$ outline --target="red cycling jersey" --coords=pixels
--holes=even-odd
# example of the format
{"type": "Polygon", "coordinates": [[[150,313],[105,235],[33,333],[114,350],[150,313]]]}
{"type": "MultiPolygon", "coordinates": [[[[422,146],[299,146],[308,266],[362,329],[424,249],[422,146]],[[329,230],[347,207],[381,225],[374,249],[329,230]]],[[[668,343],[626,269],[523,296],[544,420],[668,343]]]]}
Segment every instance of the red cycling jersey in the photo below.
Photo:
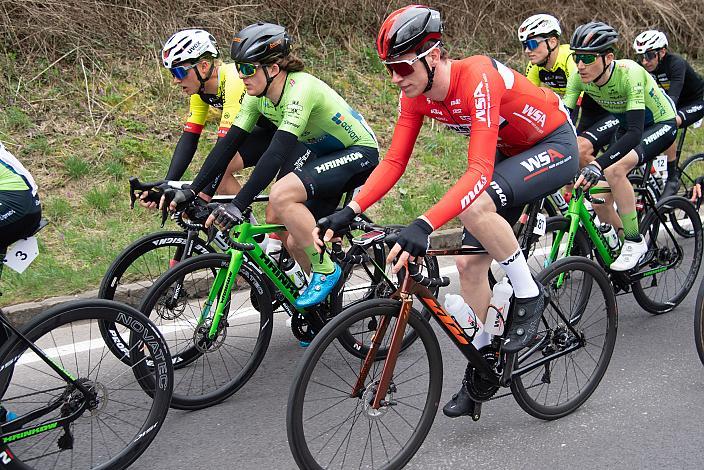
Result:
{"type": "Polygon", "coordinates": [[[400,178],[406,167],[425,116],[441,122],[451,129],[470,137],[467,169],[465,173],[440,201],[424,214],[435,230],[465,210],[483,191],[492,180],[496,150],[507,156],[513,156],[532,147],[568,120],[568,114],[557,95],[552,91],[537,87],[521,74],[486,56],[474,56],[451,62],[450,88],[444,101],[433,101],[422,95],[410,99],[401,92],[399,116],[390,147],[384,159],[372,173],[355,199],[363,211],[384,196],[400,178]]]}

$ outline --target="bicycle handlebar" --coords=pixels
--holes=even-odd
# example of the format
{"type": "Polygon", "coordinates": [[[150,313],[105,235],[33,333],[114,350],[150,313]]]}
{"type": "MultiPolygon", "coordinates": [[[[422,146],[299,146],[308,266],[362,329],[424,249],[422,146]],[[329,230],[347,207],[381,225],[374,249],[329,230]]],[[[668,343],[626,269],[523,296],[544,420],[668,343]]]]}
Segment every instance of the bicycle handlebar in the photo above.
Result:
{"type": "Polygon", "coordinates": [[[417,283],[423,286],[428,287],[445,287],[450,284],[450,280],[448,277],[444,276],[438,279],[434,278],[429,278],[422,275],[420,271],[420,265],[409,261],[408,266],[408,271],[411,278],[417,283]]]}

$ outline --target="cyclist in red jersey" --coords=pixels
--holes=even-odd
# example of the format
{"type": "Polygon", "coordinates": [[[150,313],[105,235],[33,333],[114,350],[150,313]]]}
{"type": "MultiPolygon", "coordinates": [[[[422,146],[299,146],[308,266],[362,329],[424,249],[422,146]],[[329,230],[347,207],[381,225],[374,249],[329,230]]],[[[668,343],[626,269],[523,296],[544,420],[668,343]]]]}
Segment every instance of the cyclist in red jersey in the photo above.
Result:
{"type": "MultiPolygon", "coordinates": [[[[578,151],[575,132],[568,118],[567,112],[554,92],[536,87],[527,78],[487,56],[475,56],[455,61],[449,60],[441,42],[442,26],[439,12],[424,6],[412,5],[393,12],[383,23],[377,41],[378,54],[391,73],[392,82],[401,88],[399,116],[388,152],[353,201],[341,211],[319,221],[314,233],[316,240],[321,230],[327,242],[352,219],[386,194],[404,173],[425,116],[429,117],[470,138],[467,171],[436,204],[402,231],[387,260],[399,259],[393,268],[396,273],[408,257],[421,256],[428,250],[430,233],[458,215],[465,228],[464,245],[485,247],[489,254],[456,257],[463,297],[481,319],[485,320],[491,294],[486,273],[493,258],[500,261],[514,288],[516,299],[515,314],[510,318],[502,349],[512,353],[535,344],[539,324],[547,299],[547,291],[534,280],[512,230],[512,222],[516,221],[526,203],[555,191],[570,181],[578,170],[578,151]]],[[[452,417],[470,413],[473,403],[464,385],[443,410],[452,417]]]]}

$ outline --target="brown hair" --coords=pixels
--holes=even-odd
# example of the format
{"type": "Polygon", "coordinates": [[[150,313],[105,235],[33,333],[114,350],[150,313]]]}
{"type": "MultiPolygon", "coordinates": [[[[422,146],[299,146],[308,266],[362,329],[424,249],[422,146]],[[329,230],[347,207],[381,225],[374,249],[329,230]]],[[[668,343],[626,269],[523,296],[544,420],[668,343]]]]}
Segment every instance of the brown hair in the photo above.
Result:
{"type": "Polygon", "coordinates": [[[293,54],[289,54],[288,56],[282,58],[276,62],[280,69],[289,72],[296,72],[303,71],[305,67],[304,62],[299,58],[293,54]]]}

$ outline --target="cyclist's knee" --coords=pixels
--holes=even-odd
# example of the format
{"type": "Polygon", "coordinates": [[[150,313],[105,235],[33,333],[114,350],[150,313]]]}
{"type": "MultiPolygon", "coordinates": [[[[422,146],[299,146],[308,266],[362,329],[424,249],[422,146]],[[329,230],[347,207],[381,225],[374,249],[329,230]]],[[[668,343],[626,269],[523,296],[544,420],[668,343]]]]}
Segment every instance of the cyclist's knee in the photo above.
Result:
{"type": "Polygon", "coordinates": [[[485,192],[484,192],[463,212],[460,218],[465,225],[471,232],[474,227],[475,229],[486,223],[491,223],[491,221],[487,221],[486,216],[492,213],[496,214],[496,206],[491,197],[485,192]]]}
{"type": "Polygon", "coordinates": [[[279,223],[279,219],[278,215],[276,211],[271,203],[270,203],[266,205],[265,214],[265,219],[267,223],[271,224],[275,224],[279,223]]]}
{"type": "Polygon", "coordinates": [[[237,152],[228,165],[227,172],[231,174],[238,172],[244,169],[244,162],[239,152],[237,152]]]}
{"type": "Polygon", "coordinates": [[[594,150],[592,142],[587,139],[583,137],[577,137],[578,146],[580,158],[580,167],[583,167],[590,163],[594,160],[594,150]]]}
{"type": "Polygon", "coordinates": [[[484,255],[463,255],[454,257],[460,278],[465,279],[477,279],[487,276],[487,271],[491,263],[491,258],[484,255]]]}

